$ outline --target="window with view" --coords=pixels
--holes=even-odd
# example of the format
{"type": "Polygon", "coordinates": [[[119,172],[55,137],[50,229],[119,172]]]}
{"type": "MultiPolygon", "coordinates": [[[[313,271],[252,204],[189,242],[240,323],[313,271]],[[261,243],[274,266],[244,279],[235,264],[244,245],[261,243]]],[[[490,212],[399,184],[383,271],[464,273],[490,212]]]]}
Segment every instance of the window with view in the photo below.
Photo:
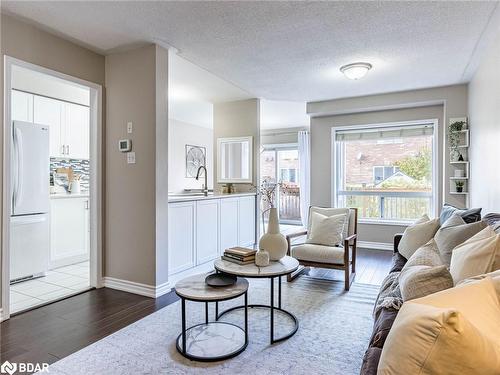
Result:
{"type": "Polygon", "coordinates": [[[436,188],[433,186],[434,176],[434,122],[419,124],[388,126],[375,126],[370,128],[334,129],[334,163],[335,167],[334,197],[339,207],[358,207],[360,218],[367,220],[410,221],[432,212],[436,188]]]}

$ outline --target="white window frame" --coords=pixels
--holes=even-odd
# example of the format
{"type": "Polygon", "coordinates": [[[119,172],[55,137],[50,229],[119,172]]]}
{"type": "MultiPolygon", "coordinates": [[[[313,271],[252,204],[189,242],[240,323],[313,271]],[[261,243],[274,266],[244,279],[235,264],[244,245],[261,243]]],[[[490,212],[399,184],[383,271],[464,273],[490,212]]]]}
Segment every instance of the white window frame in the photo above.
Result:
{"type": "MultiPolygon", "coordinates": [[[[336,141],[336,131],[372,129],[377,128],[400,127],[428,124],[433,126],[432,157],[432,195],[430,212],[430,216],[437,217],[439,208],[439,193],[440,189],[439,182],[439,147],[440,141],[438,123],[438,119],[425,119],[414,121],[402,121],[385,123],[365,124],[347,126],[331,127],[331,207],[338,207],[338,193],[337,195],[339,176],[343,173],[338,156],[339,148],[336,141]]],[[[362,224],[380,224],[389,225],[406,226],[412,222],[411,220],[368,219],[366,218],[360,218],[358,222],[362,224]]]]}

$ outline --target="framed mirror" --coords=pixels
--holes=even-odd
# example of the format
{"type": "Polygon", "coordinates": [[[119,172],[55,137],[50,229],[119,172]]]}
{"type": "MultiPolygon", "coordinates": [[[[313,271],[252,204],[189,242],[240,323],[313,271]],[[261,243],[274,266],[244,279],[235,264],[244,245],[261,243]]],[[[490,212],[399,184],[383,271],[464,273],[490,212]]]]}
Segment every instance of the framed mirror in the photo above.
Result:
{"type": "Polygon", "coordinates": [[[218,183],[252,183],[253,173],[253,139],[252,135],[247,137],[218,138],[217,147],[217,177],[218,183]]]}

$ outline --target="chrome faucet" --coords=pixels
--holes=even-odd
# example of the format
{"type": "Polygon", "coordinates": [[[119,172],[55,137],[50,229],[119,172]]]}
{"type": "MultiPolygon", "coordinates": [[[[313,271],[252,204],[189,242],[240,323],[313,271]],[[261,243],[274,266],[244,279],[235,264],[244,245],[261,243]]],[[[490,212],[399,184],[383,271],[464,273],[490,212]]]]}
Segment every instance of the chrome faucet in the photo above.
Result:
{"type": "Polygon", "coordinates": [[[205,196],[208,196],[207,176],[207,171],[206,167],[202,165],[198,168],[196,176],[196,180],[199,180],[200,172],[203,168],[204,172],[204,182],[205,180],[204,186],[202,190],[205,196]]]}

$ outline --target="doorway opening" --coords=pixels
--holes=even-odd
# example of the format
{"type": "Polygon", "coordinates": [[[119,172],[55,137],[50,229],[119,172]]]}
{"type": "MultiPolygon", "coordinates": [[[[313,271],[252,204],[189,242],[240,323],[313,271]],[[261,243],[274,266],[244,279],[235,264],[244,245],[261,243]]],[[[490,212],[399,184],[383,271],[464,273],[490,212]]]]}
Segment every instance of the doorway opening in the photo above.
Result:
{"type": "Polygon", "coordinates": [[[12,58],[5,57],[4,163],[3,228],[4,239],[2,249],[2,319],[100,286],[101,271],[100,225],[101,221],[100,161],[101,155],[101,86],[12,58]]]}

